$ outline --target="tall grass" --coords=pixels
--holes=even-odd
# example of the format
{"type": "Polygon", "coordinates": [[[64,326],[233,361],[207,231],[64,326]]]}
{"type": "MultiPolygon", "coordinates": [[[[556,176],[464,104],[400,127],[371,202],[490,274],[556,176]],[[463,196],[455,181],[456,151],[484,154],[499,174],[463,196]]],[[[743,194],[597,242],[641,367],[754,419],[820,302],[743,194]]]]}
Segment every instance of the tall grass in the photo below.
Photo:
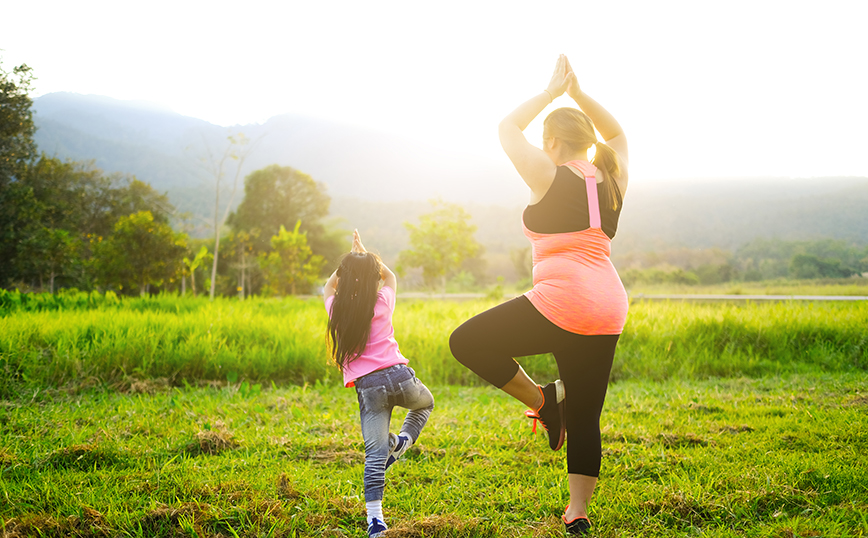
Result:
{"type": "MultiPolygon", "coordinates": [[[[0,304],[0,395],[21,386],[61,387],[73,383],[123,385],[137,379],[164,378],[175,384],[242,379],[255,383],[301,384],[314,381],[336,382],[340,377],[327,358],[325,335],[326,313],[319,299],[254,299],[250,301],[185,299],[169,296],[129,299],[81,294],[68,298],[8,296],[0,304]]],[[[654,303],[640,301],[632,305],[616,356],[612,379],[646,378],[653,379],[776,375],[786,373],[865,371],[868,367],[868,303],[837,304],[833,303],[720,304],[654,303]]],[[[399,300],[394,322],[399,345],[422,380],[437,384],[479,384],[479,379],[453,359],[448,346],[449,334],[465,320],[497,303],[488,299],[464,302],[399,300]]],[[[557,375],[555,361],[549,355],[519,359],[533,377],[550,379],[557,375]]]]}

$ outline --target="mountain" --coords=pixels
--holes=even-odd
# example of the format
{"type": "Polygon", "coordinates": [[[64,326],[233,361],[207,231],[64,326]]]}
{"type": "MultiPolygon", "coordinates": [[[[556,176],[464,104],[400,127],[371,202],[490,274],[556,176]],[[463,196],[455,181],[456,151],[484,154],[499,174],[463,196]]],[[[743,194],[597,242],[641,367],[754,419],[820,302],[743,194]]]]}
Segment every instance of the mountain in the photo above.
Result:
{"type": "Polygon", "coordinates": [[[522,187],[502,179],[516,175],[506,160],[491,162],[456,149],[432,147],[412,138],[397,136],[297,115],[278,115],[264,123],[225,128],[140,102],[119,101],[105,97],[54,92],[33,100],[34,119],[38,129],[35,138],[40,150],[50,155],[77,160],[95,160],[96,165],[107,172],[130,173],[161,191],[165,190],[178,207],[196,206],[195,195],[213,201],[213,181],[201,164],[207,145],[213,153],[221,153],[229,132],[241,132],[256,144],[242,170],[242,175],[271,164],[291,166],[326,184],[331,196],[391,201],[440,197],[458,202],[484,198],[495,204],[514,201],[524,193],[522,187]]]}
{"type": "MultiPolygon", "coordinates": [[[[281,115],[260,124],[233,127],[258,143],[242,169],[244,174],[273,163],[294,167],[326,185],[333,200],[331,212],[345,229],[359,228],[369,245],[377,245],[387,262],[408,244],[404,225],[431,209],[426,200],[437,197],[465,205],[478,227],[476,236],[499,266],[509,266],[509,250],[528,245],[521,232],[520,215],[527,198],[526,188],[505,158],[492,163],[456,149],[433,148],[416,140],[297,115],[281,115]]],[[[860,245],[868,244],[868,178],[757,179],[644,182],[634,179],[626,196],[619,231],[612,245],[615,253],[682,247],[695,249],[716,247],[732,251],[755,238],[801,239],[834,238],[860,245]]],[[[214,188],[201,162],[206,145],[219,152],[230,130],[145,103],[120,101],[104,97],[57,93],[35,99],[36,144],[47,154],[77,160],[90,160],[107,172],[131,173],[167,194],[178,209],[206,217],[213,214],[214,188]]]]}

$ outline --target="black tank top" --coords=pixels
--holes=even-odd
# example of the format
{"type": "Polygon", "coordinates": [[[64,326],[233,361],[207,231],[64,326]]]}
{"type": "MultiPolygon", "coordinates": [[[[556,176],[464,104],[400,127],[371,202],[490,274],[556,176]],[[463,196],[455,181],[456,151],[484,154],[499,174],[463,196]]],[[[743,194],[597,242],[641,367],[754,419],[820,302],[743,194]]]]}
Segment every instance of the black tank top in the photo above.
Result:
{"type": "MultiPolygon", "coordinates": [[[[547,234],[567,233],[585,230],[590,227],[590,217],[588,207],[588,198],[584,179],[565,166],[558,166],[554,180],[546,194],[538,203],[527,206],[523,213],[523,224],[533,232],[547,234]]],[[[621,209],[621,205],[614,211],[607,202],[609,195],[609,181],[597,184],[602,231],[611,239],[615,236],[621,209]]]]}

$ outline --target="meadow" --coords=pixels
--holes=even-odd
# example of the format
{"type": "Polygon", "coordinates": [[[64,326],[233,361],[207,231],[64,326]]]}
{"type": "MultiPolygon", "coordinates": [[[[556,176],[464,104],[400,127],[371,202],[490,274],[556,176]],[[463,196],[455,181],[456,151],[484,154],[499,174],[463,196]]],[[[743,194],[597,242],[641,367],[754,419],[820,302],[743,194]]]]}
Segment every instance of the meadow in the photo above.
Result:
{"type": "MultiPolygon", "coordinates": [[[[165,296],[131,299],[82,294],[46,296],[0,292],[0,536],[275,536],[364,537],[362,483],[364,456],[354,391],[343,388],[325,357],[325,312],[319,299],[208,300],[165,296]]],[[[868,334],[868,303],[689,304],[636,301],[620,344],[602,420],[604,457],[600,483],[591,508],[595,536],[741,536],[745,537],[868,536],[868,334]]],[[[549,452],[543,435],[533,435],[520,405],[469,375],[450,356],[447,336],[461,321],[496,302],[489,300],[457,302],[400,300],[394,322],[402,351],[435,395],[436,408],[420,442],[388,473],[385,507],[391,537],[538,537],[563,535],[559,516],[566,504],[565,454],[549,452]]],[[[523,366],[541,382],[557,377],[552,358],[541,356],[521,359],[523,366]]]]}

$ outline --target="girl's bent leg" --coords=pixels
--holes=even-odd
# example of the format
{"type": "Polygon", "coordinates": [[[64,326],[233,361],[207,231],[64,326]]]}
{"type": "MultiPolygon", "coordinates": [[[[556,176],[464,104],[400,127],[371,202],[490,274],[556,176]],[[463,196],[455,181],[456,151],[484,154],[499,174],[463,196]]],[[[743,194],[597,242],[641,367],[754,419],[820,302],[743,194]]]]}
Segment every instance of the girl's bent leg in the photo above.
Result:
{"type": "Polygon", "coordinates": [[[402,407],[409,409],[402,426],[401,431],[405,432],[411,436],[414,443],[417,441],[434,407],[434,399],[429,389],[413,375],[412,378],[401,383],[401,389],[402,397],[398,403],[402,407]]]}

